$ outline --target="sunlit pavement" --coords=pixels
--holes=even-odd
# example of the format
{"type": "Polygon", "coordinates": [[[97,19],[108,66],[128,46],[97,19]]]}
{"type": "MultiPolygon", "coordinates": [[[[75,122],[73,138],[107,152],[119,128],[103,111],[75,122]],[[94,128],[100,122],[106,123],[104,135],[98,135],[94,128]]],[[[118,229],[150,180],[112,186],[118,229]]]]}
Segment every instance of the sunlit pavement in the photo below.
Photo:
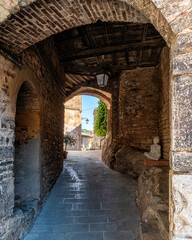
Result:
{"type": "Polygon", "coordinates": [[[52,190],[40,214],[37,218],[31,231],[25,238],[25,240],[111,240],[136,240],[140,239],[139,234],[140,212],[135,202],[135,192],[136,188],[135,184],[130,181],[129,177],[116,172],[106,167],[100,160],[100,151],[93,150],[91,151],[85,151],[81,152],[77,151],[69,152],[68,158],[64,163],[64,170],[52,190]]]}

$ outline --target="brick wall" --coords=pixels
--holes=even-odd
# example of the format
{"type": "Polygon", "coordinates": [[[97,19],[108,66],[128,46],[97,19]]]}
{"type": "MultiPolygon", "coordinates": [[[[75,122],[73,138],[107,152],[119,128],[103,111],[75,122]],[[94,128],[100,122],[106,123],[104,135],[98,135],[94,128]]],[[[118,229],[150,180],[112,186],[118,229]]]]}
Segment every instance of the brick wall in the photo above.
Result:
{"type": "Polygon", "coordinates": [[[16,107],[15,128],[15,154],[14,165],[15,187],[15,205],[18,205],[27,201],[38,200],[40,197],[40,176],[41,170],[40,163],[41,165],[40,152],[40,107],[38,98],[34,88],[30,82],[24,82],[21,87],[18,94],[16,107]]]}
{"type": "Polygon", "coordinates": [[[162,52],[160,60],[159,68],[155,68],[131,71],[123,72],[120,78],[119,95],[119,138],[123,144],[127,143],[131,146],[143,150],[150,150],[150,146],[154,137],[158,135],[160,138],[160,143],[162,147],[162,156],[165,160],[169,160],[170,142],[170,135],[169,112],[169,74],[170,68],[169,61],[169,48],[165,47],[162,52]]]}
{"type": "Polygon", "coordinates": [[[159,88],[160,86],[158,76],[158,71],[156,68],[146,69],[123,72],[120,78],[119,99],[119,137],[123,143],[128,143],[132,147],[144,150],[149,150],[153,139],[158,133],[158,126],[159,104],[159,88]]]}
{"type": "Polygon", "coordinates": [[[24,0],[9,0],[0,2],[0,10],[1,14],[0,19],[1,25],[2,43],[10,49],[16,51],[20,51],[56,33],[61,32],[67,29],[96,22],[96,21],[100,20],[108,22],[151,22],[161,34],[169,45],[174,40],[175,34],[191,26],[191,20],[190,11],[191,5],[190,1],[184,0],[157,0],[159,1],[153,0],[146,1],[140,0],[125,0],[117,1],[113,0],[93,1],[75,1],[71,0],[61,1],[51,0],[53,1],[44,0],[42,1],[38,0],[34,1],[24,0]]]}
{"type": "MultiPolygon", "coordinates": [[[[44,196],[50,188],[57,178],[62,168],[63,152],[63,128],[64,114],[63,99],[56,85],[52,75],[48,72],[47,67],[45,62],[42,63],[41,58],[33,49],[29,49],[24,52],[23,60],[28,70],[30,69],[30,74],[33,74],[38,80],[36,84],[39,91],[40,107],[41,111],[40,112],[41,138],[41,143],[42,159],[41,163],[42,173],[41,196],[44,197],[44,196]]],[[[45,58],[48,58],[54,67],[55,66],[59,66],[59,62],[54,48],[53,41],[47,40],[41,44],[41,47],[46,54],[45,58]]],[[[59,76],[62,74],[62,68],[58,69],[55,67],[55,72],[56,70],[59,76]]],[[[61,77],[61,85],[63,84],[61,77]]]]}
{"type": "Polygon", "coordinates": [[[81,113],[82,105],[81,107],[82,97],[80,96],[76,96],[66,102],[65,105],[65,117],[64,124],[65,122],[64,134],[73,136],[76,140],[76,142],[75,146],[70,147],[70,146],[67,147],[68,151],[70,149],[81,150],[81,113]]]}
{"type": "MultiPolygon", "coordinates": [[[[56,180],[62,169],[63,165],[63,120],[64,116],[63,103],[63,99],[54,80],[48,72],[46,68],[33,48],[23,52],[23,68],[19,69],[9,61],[1,55],[0,56],[1,69],[0,70],[0,156],[0,214],[0,239],[5,240],[9,239],[9,240],[21,238],[30,226],[30,223],[37,212],[39,204],[33,203],[32,208],[31,207],[21,214],[21,210],[15,210],[13,215],[13,209],[15,205],[14,196],[14,180],[13,176],[14,162],[15,118],[17,97],[19,90],[25,80],[32,83],[39,100],[40,112],[40,171],[41,175],[40,202],[41,202],[56,180]]],[[[52,62],[53,66],[57,66],[58,62],[57,56],[54,52],[54,45],[47,53],[47,58],[52,62]],[[54,56],[54,59],[49,56],[54,56]]],[[[26,140],[29,136],[28,140],[31,140],[33,136],[31,129],[27,128],[25,132],[27,137],[22,140],[26,140]]],[[[42,43],[44,49],[50,48],[51,41],[42,43]]],[[[55,68],[58,74],[62,72],[62,69],[55,68]]],[[[29,141],[24,142],[28,145],[29,141]]],[[[22,139],[21,135],[19,138],[22,139]]]]}

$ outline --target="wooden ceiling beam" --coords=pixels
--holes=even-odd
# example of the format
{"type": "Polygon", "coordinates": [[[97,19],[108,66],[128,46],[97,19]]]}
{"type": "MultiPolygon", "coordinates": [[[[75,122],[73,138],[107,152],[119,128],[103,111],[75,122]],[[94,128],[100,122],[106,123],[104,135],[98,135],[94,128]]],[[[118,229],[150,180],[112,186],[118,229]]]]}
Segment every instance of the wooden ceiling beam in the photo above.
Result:
{"type": "Polygon", "coordinates": [[[121,52],[126,50],[128,51],[132,50],[146,49],[162,47],[166,46],[166,45],[165,41],[161,38],[159,39],[157,39],[147,40],[143,42],[137,42],[124,44],[116,46],[109,46],[105,47],[95,48],[90,49],[82,50],[76,53],[70,54],[69,55],[62,58],[62,62],[75,60],[79,59],[92,57],[94,56],[98,56],[106,54],[111,54],[117,52],[121,52]]]}
{"type": "Polygon", "coordinates": [[[70,88],[74,86],[73,85],[67,77],[65,75],[65,86],[69,86],[70,88]]]}
{"type": "Polygon", "coordinates": [[[85,31],[90,43],[92,47],[97,47],[97,43],[95,39],[93,34],[91,25],[89,25],[85,27],[85,31]]]}
{"type": "Polygon", "coordinates": [[[65,91],[67,92],[71,91],[71,88],[67,88],[66,86],[65,91]]]}
{"type": "MultiPolygon", "coordinates": [[[[148,28],[149,26],[147,22],[144,26],[142,34],[142,42],[146,41],[148,30],[148,28]]],[[[142,60],[143,52],[142,48],[140,51],[139,58],[139,64],[142,60]]]]}
{"type": "Polygon", "coordinates": [[[127,32],[128,26],[126,25],[123,26],[123,30],[122,33],[123,31],[122,36],[123,34],[123,40],[122,38],[124,45],[127,41],[127,32]]]}
{"type": "Polygon", "coordinates": [[[141,63],[143,54],[143,50],[140,50],[139,57],[139,63],[141,63]]]}
{"type": "Polygon", "coordinates": [[[125,56],[127,65],[129,65],[129,58],[128,53],[129,55],[128,51],[125,51],[125,56]]]}
{"type": "Polygon", "coordinates": [[[110,46],[110,42],[109,38],[108,31],[107,23],[105,21],[104,26],[104,32],[105,40],[108,46],[110,46]]]}
{"type": "Polygon", "coordinates": [[[114,52],[112,55],[111,53],[112,57],[113,65],[117,65],[117,61],[116,54],[114,52]]]}
{"type": "MultiPolygon", "coordinates": [[[[125,70],[129,70],[138,68],[153,67],[157,66],[157,65],[156,61],[152,62],[153,61],[149,62],[134,63],[130,63],[127,65],[112,65],[112,64],[107,66],[107,71],[114,72],[119,72],[125,70]]],[[[67,67],[69,68],[65,68],[65,70],[66,74],[70,74],[85,75],[89,76],[89,74],[93,76],[98,72],[98,68],[96,67],[90,66],[92,67],[88,67],[72,66],[67,67]]]]}
{"type": "Polygon", "coordinates": [[[157,55],[157,62],[159,63],[160,62],[160,58],[162,50],[162,48],[158,48],[157,55]]]}
{"type": "Polygon", "coordinates": [[[65,85],[71,88],[73,87],[73,84],[72,84],[67,81],[66,80],[65,85]]]}
{"type": "Polygon", "coordinates": [[[75,79],[68,74],[66,74],[66,78],[71,82],[74,84],[78,83],[80,82],[76,79],[75,79]]]}
{"type": "Polygon", "coordinates": [[[152,49],[148,49],[148,59],[151,59],[152,53],[152,49]]]}
{"type": "Polygon", "coordinates": [[[72,79],[76,79],[77,84],[78,83],[82,82],[86,82],[86,80],[84,80],[84,77],[83,79],[81,75],[76,75],[70,74],[70,76],[72,79]]]}
{"type": "Polygon", "coordinates": [[[85,82],[89,81],[91,79],[87,76],[81,75],[79,75],[84,81],[85,82]]]}
{"type": "Polygon", "coordinates": [[[150,25],[146,24],[145,24],[143,29],[142,36],[142,42],[145,41],[146,41],[147,34],[148,30],[148,26],[150,25]]]}

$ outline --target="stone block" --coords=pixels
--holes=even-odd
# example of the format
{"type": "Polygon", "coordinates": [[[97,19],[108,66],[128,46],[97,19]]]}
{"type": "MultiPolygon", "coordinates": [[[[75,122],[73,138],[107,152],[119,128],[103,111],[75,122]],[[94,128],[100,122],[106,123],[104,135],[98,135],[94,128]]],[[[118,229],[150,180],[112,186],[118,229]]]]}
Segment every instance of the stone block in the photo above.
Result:
{"type": "Polygon", "coordinates": [[[176,34],[190,27],[191,27],[192,23],[192,10],[187,12],[186,12],[178,17],[172,22],[171,22],[170,26],[171,26],[173,32],[176,34]]]}
{"type": "MultiPolygon", "coordinates": [[[[192,189],[191,185],[192,181],[192,175],[190,174],[173,174],[171,177],[171,183],[172,187],[171,194],[171,220],[172,222],[171,227],[171,231],[173,236],[180,236],[181,239],[190,238],[191,240],[192,236],[192,213],[191,209],[192,203],[192,189]]],[[[178,237],[174,240],[179,239],[178,237]]]]}
{"type": "Polygon", "coordinates": [[[166,3],[164,7],[162,10],[162,12],[164,16],[167,20],[169,22],[175,21],[173,20],[175,19],[181,14],[186,11],[191,7],[192,7],[192,3],[191,0],[184,0],[186,1],[180,0],[175,0],[173,1],[167,1],[167,5],[166,3]]]}
{"type": "Polygon", "coordinates": [[[173,52],[176,54],[188,53],[192,52],[192,30],[190,29],[188,29],[183,32],[182,32],[179,34],[178,35],[175,42],[174,43],[172,47],[173,52]]]}
{"type": "Polygon", "coordinates": [[[3,208],[2,213],[3,211],[3,215],[5,215],[11,211],[13,210],[15,202],[14,201],[14,194],[10,194],[12,195],[4,196],[4,198],[2,204],[3,208]]]}
{"type": "Polygon", "coordinates": [[[172,82],[172,99],[171,97],[172,109],[172,147],[171,145],[172,150],[177,151],[192,151],[192,131],[191,133],[192,125],[192,75],[187,75],[183,76],[179,76],[173,79],[172,82]]]}
{"type": "Polygon", "coordinates": [[[14,147],[9,146],[11,147],[5,146],[0,146],[0,158],[1,160],[5,158],[13,158],[14,156],[14,147]]]}
{"type": "Polygon", "coordinates": [[[189,152],[183,153],[176,153],[172,152],[171,155],[171,159],[172,169],[175,171],[192,171],[192,153],[187,153],[189,152]]]}
{"type": "Polygon", "coordinates": [[[2,188],[2,195],[8,195],[13,193],[14,191],[14,178],[7,178],[9,179],[4,179],[1,184],[2,188]]]}
{"type": "Polygon", "coordinates": [[[161,1],[157,0],[152,0],[152,1],[155,5],[157,8],[164,8],[162,7],[166,6],[166,4],[170,1],[168,0],[161,1]]]}
{"type": "Polygon", "coordinates": [[[192,53],[186,53],[188,54],[175,55],[173,59],[173,75],[179,75],[188,74],[192,74],[192,53]]]}

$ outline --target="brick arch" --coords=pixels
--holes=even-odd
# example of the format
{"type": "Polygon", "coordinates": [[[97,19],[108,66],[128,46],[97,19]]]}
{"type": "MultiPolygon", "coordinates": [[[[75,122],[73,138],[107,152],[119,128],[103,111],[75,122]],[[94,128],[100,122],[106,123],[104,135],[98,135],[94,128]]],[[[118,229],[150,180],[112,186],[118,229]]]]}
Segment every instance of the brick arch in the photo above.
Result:
{"type": "Polygon", "coordinates": [[[20,87],[17,97],[16,111],[15,120],[15,145],[14,171],[15,183],[15,206],[22,204],[24,202],[28,202],[37,199],[39,199],[40,195],[41,181],[40,168],[41,170],[40,153],[40,104],[38,96],[34,87],[32,83],[28,81],[24,81],[20,87]]]}
{"type": "Polygon", "coordinates": [[[14,116],[16,112],[16,104],[19,91],[24,82],[27,82],[31,87],[36,94],[39,101],[40,101],[40,93],[39,84],[39,80],[37,79],[32,75],[28,74],[28,72],[26,66],[22,69],[22,70],[18,72],[17,77],[17,81],[15,85],[14,82],[11,83],[9,87],[10,91],[11,104],[10,109],[11,113],[13,111],[14,116]]]}
{"type": "Polygon", "coordinates": [[[87,95],[96,97],[103,101],[107,106],[108,110],[111,108],[111,94],[99,89],[97,89],[90,87],[82,87],[78,89],[69,95],[65,100],[65,102],[66,102],[74,97],[78,95],[87,95]]]}
{"type": "Polygon", "coordinates": [[[151,22],[156,28],[167,42],[169,46],[174,40],[175,34],[189,27],[191,23],[191,14],[188,12],[189,8],[184,0],[169,1],[159,0],[121,0],[117,1],[113,0],[88,0],[90,1],[79,0],[75,1],[71,0],[63,1],[49,0],[32,0],[14,1],[8,0],[6,4],[0,1],[1,13],[0,22],[2,22],[0,27],[1,37],[0,39],[6,47],[15,52],[19,52],[36,43],[52,35],[65,30],[79,26],[94,23],[99,20],[107,22],[115,22],[119,21],[128,22],[151,22]],[[179,7],[175,7],[177,3],[179,7]]]}

